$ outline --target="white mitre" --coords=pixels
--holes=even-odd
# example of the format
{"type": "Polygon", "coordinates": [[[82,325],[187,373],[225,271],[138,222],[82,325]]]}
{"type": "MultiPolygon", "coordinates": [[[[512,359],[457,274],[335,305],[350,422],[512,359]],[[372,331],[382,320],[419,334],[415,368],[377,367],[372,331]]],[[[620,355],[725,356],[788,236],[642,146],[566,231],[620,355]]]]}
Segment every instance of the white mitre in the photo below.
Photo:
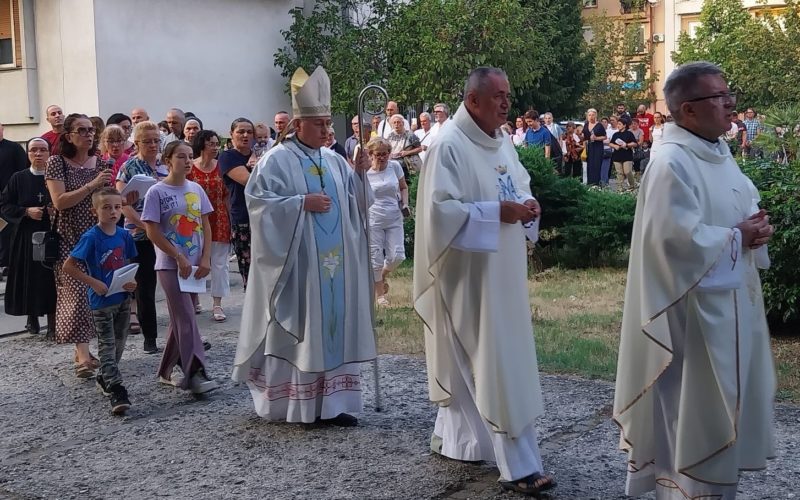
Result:
{"type": "Polygon", "coordinates": [[[331,117],[330,79],[323,67],[318,66],[310,77],[303,68],[298,68],[292,76],[291,83],[292,106],[294,118],[331,117]]]}

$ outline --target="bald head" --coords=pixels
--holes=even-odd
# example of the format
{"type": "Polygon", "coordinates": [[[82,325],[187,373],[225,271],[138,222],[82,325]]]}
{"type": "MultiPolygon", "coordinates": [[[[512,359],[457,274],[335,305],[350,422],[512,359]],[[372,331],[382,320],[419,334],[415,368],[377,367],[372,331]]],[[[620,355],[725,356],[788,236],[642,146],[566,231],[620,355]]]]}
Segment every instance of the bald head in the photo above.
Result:
{"type": "Polygon", "coordinates": [[[287,127],[289,123],[290,119],[289,113],[285,111],[279,111],[274,118],[274,127],[277,134],[281,134],[287,127]]]}
{"type": "Polygon", "coordinates": [[[183,128],[185,123],[185,114],[181,109],[177,108],[171,108],[167,113],[165,122],[166,121],[168,126],[173,134],[177,137],[182,137],[183,128]]]}
{"type": "Polygon", "coordinates": [[[144,108],[134,108],[131,112],[131,120],[134,126],[138,123],[151,120],[150,119],[149,115],[144,108]]]}
{"type": "Polygon", "coordinates": [[[394,101],[388,101],[386,105],[385,110],[387,118],[397,114],[399,114],[399,110],[398,103],[394,101]]]}
{"type": "Polygon", "coordinates": [[[46,121],[50,124],[53,131],[60,133],[63,131],[63,126],[65,119],[63,111],[61,107],[57,105],[49,105],[46,109],[46,121]]]}

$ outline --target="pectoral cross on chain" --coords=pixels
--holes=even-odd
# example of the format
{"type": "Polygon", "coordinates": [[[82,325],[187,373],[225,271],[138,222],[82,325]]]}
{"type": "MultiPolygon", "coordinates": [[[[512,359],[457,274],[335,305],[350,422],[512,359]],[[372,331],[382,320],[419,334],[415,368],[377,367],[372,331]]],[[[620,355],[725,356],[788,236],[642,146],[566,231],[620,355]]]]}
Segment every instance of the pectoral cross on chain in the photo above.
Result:
{"type": "Polygon", "coordinates": [[[44,195],[40,192],[37,196],[38,199],[40,204],[43,202],[44,195]]]}

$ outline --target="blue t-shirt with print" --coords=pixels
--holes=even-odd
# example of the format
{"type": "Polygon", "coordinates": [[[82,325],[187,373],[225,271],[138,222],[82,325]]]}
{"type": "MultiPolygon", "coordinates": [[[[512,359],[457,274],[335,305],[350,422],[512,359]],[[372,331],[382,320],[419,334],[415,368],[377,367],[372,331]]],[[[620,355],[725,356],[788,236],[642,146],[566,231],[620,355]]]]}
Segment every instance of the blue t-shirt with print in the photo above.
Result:
{"type": "MultiPolygon", "coordinates": [[[[109,286],[112,280],[114,271],[124,266],[137,255],[135,243],[131,235],[122,228],[117,227],[114,235],[107,235],[99,226],[95,225],[84,233],[72,251],[70,256],[85,263],[87,268],[87,274],[109,286]]],[[[88,295],[91,310],[96,310],[121,303],[129,294],[122,292],[107,296],[101,296],[95,293],[93,289],[89,286],[88,295]]]]}
{"type": "Polygon", "coordinates": [[[558,139],[552,135],[548,129],[541,125],[535,132],[532,128],[528,128],[525,134],[524,139],[528,146],[529,147],[540,147],[544,148],[545,145],[549,145],[551,149],[550,156],[553,160],[557,160],[563,156],[558,139]]]}

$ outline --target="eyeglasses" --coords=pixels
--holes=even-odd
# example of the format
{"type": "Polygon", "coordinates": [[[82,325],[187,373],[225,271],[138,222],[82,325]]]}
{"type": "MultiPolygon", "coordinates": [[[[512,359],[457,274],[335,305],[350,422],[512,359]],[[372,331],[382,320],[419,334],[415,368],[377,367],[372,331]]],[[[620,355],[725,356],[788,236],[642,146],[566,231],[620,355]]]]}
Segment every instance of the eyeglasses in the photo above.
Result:
{"type": "Polygon", "coordinates": [[[156,145],[160,144],[160,139],[143,139],[145,140],[136,141],[142,144],[149,145],[156,145]]]}
{"type": "Polygon", "coordinates": [[[123,140],[116,140],[112,141],[110,140],[106,142],[110,145],[115,146],[123,145],[126,142],[123,140]]]}
{"type": "Polygon", "coordinates": [[[96,129],[92,127],[88,128],[84,127],[80,127],[76,129],[72,131],[72,132],[77,134],[82,137],[86,137],[94,135],[96,131],[96,129]]]}
{"type": "Polygon", "coordinates": [[[699,102],[705,100],[716,99],[725,100],[732,103],[736,103],[736,97],[737,97],[735,92],[726,92],[690,99],[683,102],[699,102]]]}

